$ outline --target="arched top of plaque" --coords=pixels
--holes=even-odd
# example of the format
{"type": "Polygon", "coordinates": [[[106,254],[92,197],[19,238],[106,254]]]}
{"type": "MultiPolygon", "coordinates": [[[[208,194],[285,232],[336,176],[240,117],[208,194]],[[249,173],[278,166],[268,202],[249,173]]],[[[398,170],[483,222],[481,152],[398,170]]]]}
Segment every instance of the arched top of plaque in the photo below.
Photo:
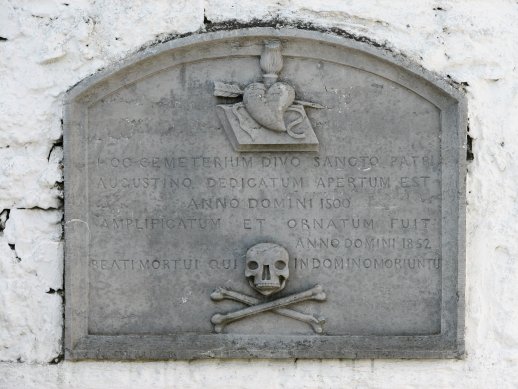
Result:
{"type": "MultiPolygon", "coordinates": [[[[201,100],[197,107],[214,112],[214,124],[225,132],[235,151],[241,152],[274,151],[319,151],[319,132],[324,131],[328,112],[338,109],[345,116],[344,127],[354,126],[354,115],[347,117],[350,104],[365,99],[369,93],[377,95],[385,101],[386,107],[377,107],[390,112],[390,103],[407,97],[387,92],[389,88],[399,87],[420,97],[444,114],[448,110],[448,120],[442,120],[443,132],[454,132],[465,119],[463,94],[434,74],[398,55],[362,42],[322,32],[292,29],[247,28],[193,35],[152,46],[82,81],[69,91],[66,106],[77,102],[83,107],[92,107],[124,89],[135,89],[142,93],[141,85],[147,80],[164,86],[164,81],[169,82],[172,99],[160,103],[174,105],[176,91],[187,90],[191,95],[191,101],[201,100]],[[173,78],[175,68],[183,76],[173,78]],[[198,68],[201,63],[210,70],[198,68]],[[350,89],[350,93],[344,93],[344,87],[350,89]]],[[[183,109],[197,110],[194,104],[183,109]]]]}

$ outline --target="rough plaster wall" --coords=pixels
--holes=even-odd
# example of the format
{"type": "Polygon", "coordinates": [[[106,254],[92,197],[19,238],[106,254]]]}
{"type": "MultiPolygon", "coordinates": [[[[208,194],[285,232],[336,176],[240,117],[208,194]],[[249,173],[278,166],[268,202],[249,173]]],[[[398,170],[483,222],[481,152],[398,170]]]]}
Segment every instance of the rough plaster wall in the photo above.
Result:
{"type": "Polygon", "coordinates": [[[0,0],[0,212],[0,271],[0,388],[92,388],[239,387],[246,388],[283,387],[306,388],[425,388],[518,388],[518,162],[513,156],[518,155],[518,2],[499,0],[389,0],[311,0],[143,0],[121,1],[99,0],[0,0]],[[278,20],[294,23],[309,22],[322,27],[337,27],[357,35],[365,36],[412,59],[427,69],[464,84],[467,93],[474,160],[468,164],[466,360],[255,361],[222,361],[138,363],[84,362],[60,362],[62,330],[62,284],[63,254],[61,236],[62,203],[61,150],[61,117],[63,94],[75,83],[144,45],[168,35],[200,31],[206,25],[233,20],[247,23],[253,20],[278,20]]]}

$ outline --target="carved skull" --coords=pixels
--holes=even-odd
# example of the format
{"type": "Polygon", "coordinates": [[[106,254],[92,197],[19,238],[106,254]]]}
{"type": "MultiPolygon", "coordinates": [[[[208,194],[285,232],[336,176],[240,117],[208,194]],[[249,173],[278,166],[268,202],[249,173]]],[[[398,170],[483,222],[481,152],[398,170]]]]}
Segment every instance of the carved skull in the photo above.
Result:
{"type": "Polygon", "coordinates": [[[251,247],[247,252],[246,259],[245,275],[249,282],[250,286],[263,295],[267,296],[282,290],[285,286],[289,276],[289,255],[287,250],[282,246],[272,243],[261,243],[251,247]]]}

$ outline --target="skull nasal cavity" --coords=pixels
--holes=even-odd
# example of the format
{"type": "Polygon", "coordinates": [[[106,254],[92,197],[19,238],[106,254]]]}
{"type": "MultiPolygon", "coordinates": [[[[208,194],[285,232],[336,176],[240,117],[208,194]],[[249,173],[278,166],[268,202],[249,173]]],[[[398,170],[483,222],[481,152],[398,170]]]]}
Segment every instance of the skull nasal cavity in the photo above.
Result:
{"type": "Polygon", "coordinates": [[[263,268],[262,276],[262,280],[270,280],[271,278],[270,272],[269,265],[264,265],[263,268]]]}

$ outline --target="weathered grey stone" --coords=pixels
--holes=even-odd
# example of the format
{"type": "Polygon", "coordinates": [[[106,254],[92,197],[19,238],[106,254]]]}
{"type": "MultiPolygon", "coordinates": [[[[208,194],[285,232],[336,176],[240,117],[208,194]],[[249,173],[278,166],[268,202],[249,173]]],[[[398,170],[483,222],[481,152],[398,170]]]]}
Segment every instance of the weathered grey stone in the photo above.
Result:
{"type": "Polygon", "coordinates": [[[449,85],[409,63],[361,43],[317,32],[260,28],[203,34],[171,41],[152,48],[77,85],[68,95],[65,116],[66,320],[66,358],[183,359],[220,357],[329,358],[386,357],[455,357],[463,354],[464,201],[465,111],[462,96],[449,85]]]}

